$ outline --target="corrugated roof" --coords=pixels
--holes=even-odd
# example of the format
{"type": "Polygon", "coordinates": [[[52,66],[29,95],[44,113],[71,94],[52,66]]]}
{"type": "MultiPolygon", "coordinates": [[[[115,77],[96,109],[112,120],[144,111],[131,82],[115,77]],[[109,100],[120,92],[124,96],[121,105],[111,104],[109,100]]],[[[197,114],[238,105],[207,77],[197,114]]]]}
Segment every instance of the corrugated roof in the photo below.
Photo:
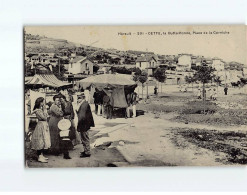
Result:
{"type": "Polygon", "coordinates": [[[68,86],[72,85],[72,84],[65,82],[62,81],[58,79],[57,78],[55,75],[51,74],[35,74],[30,80],[25,83],[25,85],[32,86],[50,87],[58,88],[61,87],[68,86]]]}

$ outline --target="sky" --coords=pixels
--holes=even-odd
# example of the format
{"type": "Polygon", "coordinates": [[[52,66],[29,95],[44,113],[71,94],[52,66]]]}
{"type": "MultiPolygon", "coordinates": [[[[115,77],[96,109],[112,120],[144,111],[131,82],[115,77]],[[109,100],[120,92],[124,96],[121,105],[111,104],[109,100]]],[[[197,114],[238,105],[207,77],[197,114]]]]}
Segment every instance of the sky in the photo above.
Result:
{"type": "Polygon", "coordinates": [[[44,35],[50,38],[54,38],[65,39],[72,42],[104,48],[114,48],[120,50],[133,50],[148,51],[164,55],[176,55],[182,53],[186,53],[196,55],[201,55],[205,57],[218,57],[227,62],[235,61],[246,64],[246,33],[244,25],[226,26],[228,25],[219,25],[217,26],[31,26],[25,27],[26,33],[44,35]],[[169,35],[169,33],[178,32],[176,33],[183,32],[184,34],[169,35]],[[225,32],[225,34],[216,34],[216,32],[225,32]],[[126,35],[120,33],[127,33],[126,35]],[[191,34],[185,34],[189,32],[191,34]],[[143,34],[138,34],[138,32],[143,34]]]}

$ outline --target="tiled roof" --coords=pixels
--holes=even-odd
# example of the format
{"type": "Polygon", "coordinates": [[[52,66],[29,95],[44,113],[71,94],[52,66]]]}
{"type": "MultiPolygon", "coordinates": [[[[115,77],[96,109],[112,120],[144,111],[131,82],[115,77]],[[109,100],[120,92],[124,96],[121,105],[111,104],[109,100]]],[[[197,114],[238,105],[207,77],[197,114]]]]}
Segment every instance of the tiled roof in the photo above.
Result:
{"type": "Polygon", "coordinates": [[[87,59],[86,57],[82,56],[76,56],[72,61],[71,59],[71,63],[75,63],[82,60],[83,61],[87,59]]]}
{"type": "Polygon", "coordinates": [[[156,59],[152,56],[145,56],[141,57],[138,57],[136,61],[137,62],[148,62],[152,60],[153,58],[156,62],[156,59]]]}

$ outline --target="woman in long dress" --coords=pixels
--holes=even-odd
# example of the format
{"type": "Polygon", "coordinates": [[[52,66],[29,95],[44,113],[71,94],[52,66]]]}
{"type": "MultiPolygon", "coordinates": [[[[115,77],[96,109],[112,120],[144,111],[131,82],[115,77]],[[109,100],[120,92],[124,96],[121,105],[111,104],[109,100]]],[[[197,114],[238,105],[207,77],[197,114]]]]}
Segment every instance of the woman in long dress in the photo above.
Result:
{"type": "Polygon", "coordinates": [[[63,115],[63,112],[61,107],[60,96],[56,95],[53,98],[54,102],[51,106],[49,112],[50,116],[49,125],[50,130],[51,144],[51,153],[52,151],[55,155],[59,155],[60,153],[60,140],[59,131],[60,131],[58,127],[58,122],[62,119],[63,115]]]}
{"type": "Polygon", "coordinates": [[[34,112],[36,114],[38,121],[38,122],[33,133],[31,141],[31,145],[32,149],[37,150],[38,160],[38,161],[43,163],[47,163],[48,158],[44,157],[43,155],[43,151],[46,149],[50,148],[51,145],[49,127],[47,121],[48,114],[47,113],[45,104],[44,99],[43,97],[40,97],[36,99],[34,108],[34,112]]]}

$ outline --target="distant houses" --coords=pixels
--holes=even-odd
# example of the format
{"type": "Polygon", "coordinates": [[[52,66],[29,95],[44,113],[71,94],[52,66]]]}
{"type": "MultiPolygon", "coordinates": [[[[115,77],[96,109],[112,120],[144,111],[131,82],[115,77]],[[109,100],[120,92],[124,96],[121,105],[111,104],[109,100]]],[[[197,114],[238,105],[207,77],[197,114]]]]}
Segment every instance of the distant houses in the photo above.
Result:
{"type": "Polygon", "coordinates": [[[155,70],[157,67],[157,59],[156,61],[155,57],[151,56],[140,56],[142,57],[137,57],[136,64],[136,68],[139,68],[141,70],[147,70],[148,75],[153,75],[154,68],[155,70]]]}
{"type": "Polygon", "coordinates": [[[71,60],[68,68],[68,72],[74,74],[82,74],[89,75],[93,74],[93,68],[94,64],[91,60],[86,57],[80,56],[76,56],[75,58],[71,60]]]}
{"type": "Polygon", "coordinates": [[[52,39],[45,37],[26,35],[26,38],[31,38],[25,42],[27,49],[25,55],[25,64],[32,69],[35,67],[35,72],[37,68],[42,72],[50,71],[54,70],[54,67],[62,65],[66,72],[69,76],[74,76],[73,79],[78,79],[92,75],[94,71],[98,70],[97,74],[107,74],[111,68],[115,66],[125,66],[127,69],[134,66],[147,72],[149,76],[153,76],[155,70],[159,67],[166,68],[167,82],[176,83],[183,83],[185,75],[192,76],[196,69],[201,66],[207,66],[215,69],[215,74],[219,76],[223,83],[228,83],[240,81],[240,78],[247,78],[247,66],[236,62],[231,62],[227,63],[218,57],[211,58],[190,54],[184,53],[176,55],[157,55],[152,52],[144,51],[135,51],[131,50],[125,51],[121,51],[113,48],[105,49],[88,46],[80,45],[80,47],[71,44],[65,40],[59,39],[52,39]],[[33,49],[35,45],[37,45],[37,49],[33,49]],[[46,49],[40,50],[41,46],[46,49]],[[47,48],[57,46],[52,49],[47,48]]]}
{"type": "Polygon", "coordinates": [[[31,54],[25,55],[26,64],[27,63],[28,63],[32,65],[39,64],[48,65],[52,65],[54,67],[59,64],[59,60],[55,55],[55,53],[40,53],[38,54],[31,54]]]}

